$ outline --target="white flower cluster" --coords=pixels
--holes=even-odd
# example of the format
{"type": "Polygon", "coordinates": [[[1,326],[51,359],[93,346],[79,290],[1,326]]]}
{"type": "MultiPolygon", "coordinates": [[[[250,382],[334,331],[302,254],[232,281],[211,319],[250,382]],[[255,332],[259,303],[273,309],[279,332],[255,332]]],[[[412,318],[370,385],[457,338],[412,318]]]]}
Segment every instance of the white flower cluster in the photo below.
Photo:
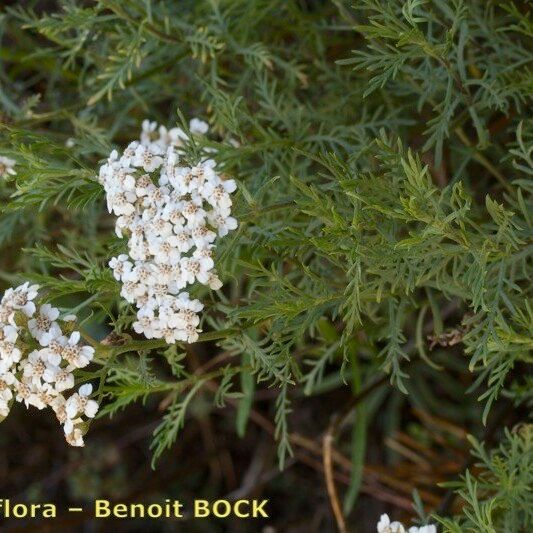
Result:
{"type": "Polygon", "coordinates": [[[5,178],[16,174],[16,171],[14,169],[16,162],[14,160],[4,156],[0,156],[0,178],[5,178]]]}
{"type": "MultiPolygon", "coordinates": [[[[114,150],[108,160],[100,169],[99,178],[105,189],[109,211],[117,215],[116,232],[119,237],[127,235],[129,253],[111,259],[110,264],[116,279],[122,282],[121,296],[138,307],[137,320],[133,325],[136,332],[150,338],[164,338],[168,344],[178,341],[195,342],[198,338],[199,313],[204,305],[182,290],[197,281],[215,290],[223,286],[214,267],[213,255],[216,236],[222,237],[237,227],[237,221],[230,216],[232,203],[230,195],[236,188],[235,180],[224,179],[215,171],[215,161],[207,157],[192,168],[182,161],[183,147],[188,138],[183,129],[159,127],[154,122],[144,121],[140,141],[131,142],[121,156],[114,150]]],[[[196,136],[207,133],[208,124],[194,118],[190,123],[190,132],[196,136]]]]}
{"type": "Polygon", "coordinates": [[[413,526],[408,529],[405,528],[401,522],[397,521],[391,522],[389,516],[386,514],[382,514],[379,521],[377,525],[377,532],[380,533],[437,533],[437,529],[435,525],[427,525],[419,527],[413,526]]]}
{"type": "Polygon", "coordinates": [[[75,383],[73,370],[87,366],[94,356],[94,351],[92,347],[80,345],[80,332],[73,331],[74,314],[64,317],[60,326],[59,310],[46,303],[37,309],[34,300],[38,294],[38,286],[26,283],[16,288],[7,289],[0,303],[0,421],[8,415],[13,401],[24,403],[26,407],[33,406],[40,410],[46,407],[52,408],[64,430],[67,442],[74,446],[83,446],[84,416],[91,419],[96,415],[99,406],[96,401],[89,399],[93,387],[89,384],[81,386],[79,390],[67,398],[64,393],[74,388],[75,383]],[[65,330],[65,335],[61,328],[61,324],[65,330]]]}

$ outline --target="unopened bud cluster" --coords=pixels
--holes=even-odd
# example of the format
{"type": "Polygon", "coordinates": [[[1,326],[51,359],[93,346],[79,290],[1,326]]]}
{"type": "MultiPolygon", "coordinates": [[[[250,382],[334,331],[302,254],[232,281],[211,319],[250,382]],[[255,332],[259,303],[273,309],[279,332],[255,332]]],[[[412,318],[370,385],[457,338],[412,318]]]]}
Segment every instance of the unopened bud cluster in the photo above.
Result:
{"type": "MultiPolygon", "coordinates": [[[[110,262],[115,278],[122,282],[121,296],[138,308],[134,329],[148,338],[164,338],[169,344],[177,341],[194,342],[198,339],[199,314],[204,305],[183,289],[197,282],[216,290],[223,286],[213,265],[214,241],[237,227],[237,221],[230,216],[232,203],[230,195],[236,188],[235,180],[224,179],[217,173],[215,161],[207,157],[194,166],[189,166],[182,160],[184,144],[189,138],[181,128],[168,129],[153,122],[144,121],[140,140],[130,143],[121,156],[114,150],[108,160],[100,169],[99,178],[105,189],[109,211],[117,215],[116,232],[119,237],[128,236],[128,253],[113,258],[110,262]]],[[[201,135],[207,132],[208,124],[194,118],[190,124],[190,134],[201,135]]]]}
{"type": "Polygon", "coordinates": [[[89,383],[82,386],[77,391],[67,397],[66,393],[75,387],[74,370],[88,366],[94,355],[94,348],[80,344],[80,333],[73,330],[76,317],[72,315],[59,319],[60,311],[49,304],[42,305],[37,309],[34,301],[38,295],[38,286],[27,283],[15,288],[11,288],[6,291],[0,303],[0,421],[7,416],[14,401],[35,407],[40,410],[49,407],[54,411],[58,420],[63,427],[67,442],[74,446],[84,446],[83,435],[86,424],[85,418],[93,418],[98,410],[97,402],[89,398],[92,392],[92,387],[89,383]]]}

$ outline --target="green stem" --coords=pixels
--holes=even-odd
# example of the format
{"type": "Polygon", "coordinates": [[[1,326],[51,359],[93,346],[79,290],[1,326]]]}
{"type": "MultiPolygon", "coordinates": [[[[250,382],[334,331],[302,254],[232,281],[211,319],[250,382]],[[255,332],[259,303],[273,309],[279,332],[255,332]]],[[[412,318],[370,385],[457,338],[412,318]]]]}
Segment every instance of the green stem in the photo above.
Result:
{"type": "MultiPolygon", "coordinates": [[[[131,341],[126,345],[116,347],[98,344],[98,349],[101,355],[120,355],[128,352],[150,350],[166,347],[170,345],[163,339],[151,339],[147,340],[135,340],[131,341]]],[[[195,342],[208,342],[229,337],[229,336],[241,333],[244,329],[236,328],[228,328],[223,330],[201,333],[197,341],[195,342]]]]}
{"type": "MultiPolygon", "coordinates": [[[[352,429],[351,456],[352,462],[352,468],[350,476],[350,483],[344,501],[344,513],[346,517],[353,509],[359,495],[362,483],[364,462],[366,454],[367,428],[366,404],[363,400],[355,409],[355,420],[352,429]]],[[[361,393],[362,385],[362,375],[357,354],[357,349],[350,350],[350,360],[352,367],[352,391],[354,396],[361,393]]]]}
{"type": "Polygon", "coordinates": [[[514,194],[514,189],[509,184],[504,175],[481,153],[472,143],[462,128],[459,125],[454,131],[454,132],[464,145],[472,150],[472,154],[475,160],[479,163],[494,176],[509,193],[514,194]]]}

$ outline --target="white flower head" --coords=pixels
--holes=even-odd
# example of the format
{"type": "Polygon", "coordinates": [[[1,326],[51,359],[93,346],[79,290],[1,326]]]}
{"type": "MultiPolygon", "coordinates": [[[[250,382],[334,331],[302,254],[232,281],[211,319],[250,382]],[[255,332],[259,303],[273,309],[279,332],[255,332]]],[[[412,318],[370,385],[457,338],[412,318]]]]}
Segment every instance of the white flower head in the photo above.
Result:
{"type": "Polygon", "coordinates": [[[81,337],[79,332],[75,331],[67,338],[61,333],[60,322],[70,323],[76,320],[76,315],[68,315],[61,320],[59,310],[48,303],[37,307],[34,301],[38,295],[38,286],[25,283],[19,287],[8,289],[4,294],[0,303],[0,419],[8,416],[12,402],[16,401],[41,410],[49,407],[54,410],[59,421],[64,427],[67,442],[76,446],[83,445],[82,432],[83,417],[94,418],[98,409],[98,403],[89,398],[93,388],[85,385],[67,400],[63,394],[75,387],[74,369],[88,365],[94,356],[94,348],[80,344],[81,337]],[[20,320],[19,313],[24,313],[30,320],[20,320]],[[75,407],[77,411],[74,416],[69,416],[75,407]]]}
{"type": "MultiPolygon", "coordinates": [[[[130,143],[121,155],[113,153],[99,171],[100,181],[105,188],[109,211],[117,215],[115,231],[119,237],[127,236],[128,253],[111,259],[109,264],[116,280],[122,283],[121,296],[137,307],[137,319],[133,324],[134,331],[148,338],[164,338],[169,344],[177,341],[194,342],[198,338],[200,318],[198,314],[204,306],[197,300],[190,300],[188,286],[200,283],[214,290],[221,289],[222,283],[216,272],[214,251],[217,236],[222,237],[237,227],[237,222],[231,215],[231,194],[236,190],[236,182],[219,174],[215,159],[216,150],[204,153],[204,158],[196,165],[186,166],[183,147],[190,139],[180,128],[168,129],[146,119],[142,124],[140,140],[130,143]]],[[[189,124],[192,135],[205,135],[209,128],[208,123],[194,117],[189,124]]]]}

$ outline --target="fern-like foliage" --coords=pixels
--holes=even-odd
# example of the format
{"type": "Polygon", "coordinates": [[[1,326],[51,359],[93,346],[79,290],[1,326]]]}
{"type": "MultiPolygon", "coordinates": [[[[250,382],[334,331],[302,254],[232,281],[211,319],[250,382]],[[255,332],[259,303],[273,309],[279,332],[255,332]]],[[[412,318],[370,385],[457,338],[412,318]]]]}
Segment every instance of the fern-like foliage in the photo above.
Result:
{"type": "MultiPolygon", "coordinates": [[[[406,425],[410,406],[448,418],[473,433],[480,433],[500,402],[514,402],[516,424],[531,405],[530,379],[533,321],[531,285],[533,234],[532,24],[529,3],[517,0],[364,0],[353,6],[343,1],[236,0],[177,2],[162,0],[102,0],[91,2],[30,0],[2,10],[0,18],[0,155],[16,159],[16,174],[0,178],[0,278],[5,284],[29,278],[46,287],[48,297],[65,310],[83,311],[85,333],[101,350],[86,378],[98,380],[105,414],[113,414],[138,401],[159,421],[152,442],[154,462],[176,442],[187,421],[210,409],[235,409],[235,432],[242,438],[254,420],[278,440],[281,465],[294,450],[293,424],[307,399],[326,395],[339,410],[366,387],[384,384],[357,406],[351,444],[338,442],[355,461],[345,507],[352,510],[362,484],[364,452],[373,434],[381,440],[406,425]],[[132,329],[135,311],[120,298],[120,288],[107,267],[109,258],[125,251],[124,242],[115,237],[96,172],[111,151],[135,139],[145,117],[170,127],[183,122],[183,116],[199,116],[212,124],[208,138],[189,147],[191,159],[203,149],[215,150],[218,165],[238,182],[234,211],[240,227],[217,246],[215,259],[225,287],[215,294],[200,288],[196,294],[205,304],[200,345],[168,347],[164,342],[139,338],[132,329]],[[259,390],[271,400],[263,413],[256,412],[259,390]]],[[[503,434],[501,451],[489,456],[475,445],[485,470],[467,474],[460,488],[466,515],[440,521],[452,531],[531,527],[531,515],[523,510],[529,497],[522,484],[531,470],[523,457],[531,445],[529,429],[503,434]],[[520,480],[515,493],[509,479],[520,480]]],[[[319,439],[328,421],[310,416],[316,426],[304,428],[319,439]]]]}

